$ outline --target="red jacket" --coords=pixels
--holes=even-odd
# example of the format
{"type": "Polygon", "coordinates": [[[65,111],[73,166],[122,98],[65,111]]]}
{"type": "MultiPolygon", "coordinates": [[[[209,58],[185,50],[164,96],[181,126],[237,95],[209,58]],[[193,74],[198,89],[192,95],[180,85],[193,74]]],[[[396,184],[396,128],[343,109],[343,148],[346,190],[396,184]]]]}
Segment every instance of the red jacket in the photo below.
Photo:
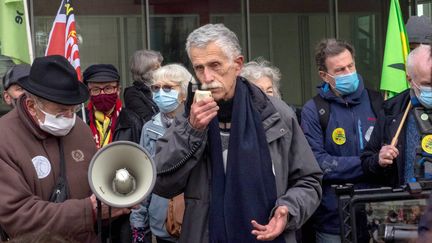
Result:
{"type": "Polygon", "coordinates": [[[81,119],[77,118],[75,126],[68,135],[61,137],[63,141],[66,172],[69,187],[70,199],[62,203],[50,203],[49,199],[60,173],[59,150],[57,138],[40,130],[38,126],[24,108],[25,95],[19,99],[18,106],[0,119],[0,224],[11,238],[28,233],[43,234],[49,233],[72,237],[79,242],[95,242],[96,238],[91,201],[88,197],[92,194],[88,183],[87,172],[89,164],[96,151],[96,147],[89,128],[81,119]]]}

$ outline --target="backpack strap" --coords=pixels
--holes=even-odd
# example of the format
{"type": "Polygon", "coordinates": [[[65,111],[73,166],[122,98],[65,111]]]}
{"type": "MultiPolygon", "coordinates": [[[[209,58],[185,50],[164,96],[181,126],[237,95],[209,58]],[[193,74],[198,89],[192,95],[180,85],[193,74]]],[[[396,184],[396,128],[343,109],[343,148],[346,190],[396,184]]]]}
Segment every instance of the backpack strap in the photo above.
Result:
{"type": "MultiPolygon", "coordinates": [[[[323,132],[324,134],[327,127],[329,119],[330,113],[330,105],[327,100],[324,99],[318,94],[313,97],[319,118],[320,125],[323,132]]],[[[383,97],[381,93],[377,91],[366,88],[369,98],[371,106],[372,109],[376,117],[377,117],[382,106],[383,102],[383,97]]]]}
{"type": "Polygon", "coordinates": [[[381,92],[373,90],[366,88],[369,98],[372,109],[376,117],[378,117],[379,112],[382,106],[384,100],[382,95],[381,92]]]}
{"type": "Polygon", "coordinates": [[[324,135],[328,124],[330,113],[330,104],[318,94],[313,97],[313,98],[316,108],[319,118],[320,125],[323,132],[324,135]]]}

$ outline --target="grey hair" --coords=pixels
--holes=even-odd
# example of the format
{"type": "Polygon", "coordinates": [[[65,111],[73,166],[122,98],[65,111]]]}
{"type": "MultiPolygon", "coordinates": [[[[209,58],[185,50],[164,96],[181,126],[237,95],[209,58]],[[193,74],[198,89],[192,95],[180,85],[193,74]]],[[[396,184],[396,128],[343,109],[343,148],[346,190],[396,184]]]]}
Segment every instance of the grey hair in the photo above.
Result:
{"type": "Polygon", "coordinates": [[[255,61],[251,61],[246,63],[241,71],[240,75],[246,78],[249,82],[255,83],[259,79],[265,77],[269,78],[272,82],[274,92],[276,97],[280,97],[279,87],[280,87],[281,72],[278,68],[274,66],[268,61],[261,57],[258,57],[255,61]]]}
{"type": "Polygon", "coordinates": [[[179,83],[181,87],[181,93],[186,95],[187,93],[187,89],[189,81],[190,82],[195,83],[195,80],[192,75],[183,65],[179,64],[171,64],[163,66],[162,67],[153,72],[153,77],[152,82],[154,83],[158,81],[169,81],[179,83]]]}
{"type": "Polygon", "coordinates": [[[197,29],[190,33],[187,39],[186,44],[186,50],[190,59],[190,52],[191,48],[204,48],[211,43],[215,43],[216,45],[220,47],[227,57],[232,60],[237,56],[241,55],[241,49],[238,38],[235,33],[226,27],[222,24],[207,24],[197,29]]]}
{"type": "Polygon", "coordinates": [[[327,68],[325,64],[326,59],[329,57],[335,56],[340,54],[346,50],[348,50],[351,54],[354,61],[355,54],[355,50],[353,46],[346,41],[344,40],[340,40],[332,38],[328,38],[330,39],[324,39],[320,41],[317,45],[315,49],[315,61],[319,71],[327,71],[327,68]]]}
{"type": "Polygon", "coordinates": [[[411,78],[415,80],[416,78],[415,70],[415,66],[420,65],[427,65],[431,66],[431,62],[432,60],[430,55],[431,47],[430,45],[425,45],[421,44],[416,48],[412,51],[409,54],[407,58],[407,67],[406,69],[407,73],[411,78]]]}
{"type": "Polygon", "coordinates": [[[155,51],[151,50],[139,50],[134,52],[130,59],[130,69],[132,76],[133,81],[139,81],[147,83],[151,81],[153,70],[163,62],[163,58],[160,52],[155,51]]]}

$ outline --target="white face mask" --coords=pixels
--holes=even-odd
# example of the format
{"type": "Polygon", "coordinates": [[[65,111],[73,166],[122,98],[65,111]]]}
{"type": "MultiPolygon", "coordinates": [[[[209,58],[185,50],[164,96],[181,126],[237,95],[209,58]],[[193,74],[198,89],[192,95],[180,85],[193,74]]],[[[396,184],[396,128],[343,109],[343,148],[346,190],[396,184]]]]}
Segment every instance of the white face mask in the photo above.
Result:
{"type": "Polygon", "coordinates": [[[74,113],[72,118],[68,118],[63,116],[56,118],[56,116],[48,113],[40,109],[39,109],[41,112],[45,114],[45,121],[42,123],[38,118],[39,125],[42,130],[55,136],[64,136],[68,134],[75,124],[76,118],[76,114],[74,113]]]}

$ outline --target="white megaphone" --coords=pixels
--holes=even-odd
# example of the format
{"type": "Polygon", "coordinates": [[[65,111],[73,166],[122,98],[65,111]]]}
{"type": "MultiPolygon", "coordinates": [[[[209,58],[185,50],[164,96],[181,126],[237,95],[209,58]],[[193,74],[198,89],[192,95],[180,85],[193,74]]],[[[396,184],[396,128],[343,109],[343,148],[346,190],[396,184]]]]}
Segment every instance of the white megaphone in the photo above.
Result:
{"type": "Polygon", "coordinates": [[[154,162],[148,152],[137,144],[127,141],[117,141],[102,147],[94,156],[91,161],[88,172],[88,178],[91,189],[97,198],[104,203],[110,206],[120,208],[130,207],[140,203],[151,193],[155,183],[156,177],[156,170],[154,162]]]}

